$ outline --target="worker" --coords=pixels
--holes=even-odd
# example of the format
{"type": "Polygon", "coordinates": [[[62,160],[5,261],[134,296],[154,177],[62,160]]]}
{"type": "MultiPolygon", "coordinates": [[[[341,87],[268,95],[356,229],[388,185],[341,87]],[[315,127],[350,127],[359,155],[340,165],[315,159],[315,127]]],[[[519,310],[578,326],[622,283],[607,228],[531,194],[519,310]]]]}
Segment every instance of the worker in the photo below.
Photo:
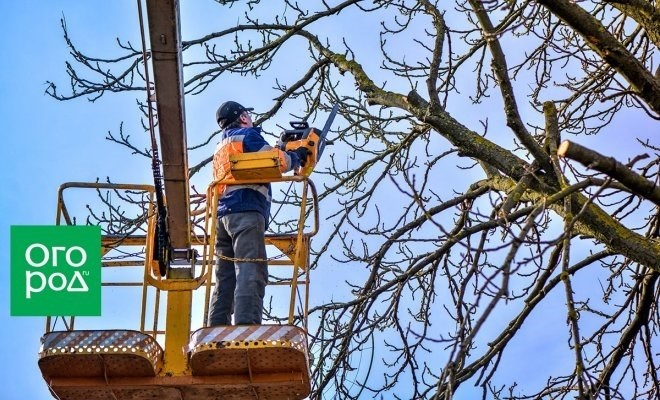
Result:
{"type": "MultiPolygon", "coordinates": [[[[263,303],[268,275],[264,234],[270,217],[271,193],[270,184],[218,185],[219,197],[217,212],[218,220],[216,226],[216,255],[218,260],[215,268],[216,281],[210,307],[208,326],[231,325],[231,315],[234,314],[234,324],[239,325],[261,324],[263,303]]],[[[261,128],[253,126],[251,112],[254,108],[247,108],[234,101],[226,101],[220,105],[216,113],[216,121],[223,130],[222,139],[215,151],[213,159],[213,176],[216,181],[230,177],[230,156],[239,153],[273,150],[261,134],[261,128]]],[[[302,147],[291,151],[278,150],[280,170],[283,173],[304,166],[310,153],[308,149],[302,147]]]]}

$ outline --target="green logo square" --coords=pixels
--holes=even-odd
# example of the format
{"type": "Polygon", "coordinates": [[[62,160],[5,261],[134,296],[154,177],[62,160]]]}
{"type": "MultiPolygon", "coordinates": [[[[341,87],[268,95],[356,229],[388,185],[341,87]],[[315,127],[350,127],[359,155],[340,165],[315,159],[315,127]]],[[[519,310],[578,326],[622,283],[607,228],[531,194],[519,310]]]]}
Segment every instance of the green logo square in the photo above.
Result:
{"type": "Polygon", "coordinates": [[[10,307],[12,316],[101,316],[101,231],[99,226],[10,226],[10,260],[11,266],[10,307]]]}

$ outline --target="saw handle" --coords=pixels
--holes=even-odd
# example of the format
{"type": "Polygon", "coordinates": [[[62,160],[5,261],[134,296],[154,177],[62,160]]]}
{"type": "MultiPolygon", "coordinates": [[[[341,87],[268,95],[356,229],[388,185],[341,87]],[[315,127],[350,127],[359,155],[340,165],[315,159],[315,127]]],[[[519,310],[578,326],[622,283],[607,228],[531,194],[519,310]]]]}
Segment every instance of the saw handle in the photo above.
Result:
{"type": "Polygon", "coordinates": [[[294,130],[304,130],[310,127],[307,121],[292,121],[291,120],[290,125],[294,130]]]}
{"type": "Polygon", "coordinates": [[[294,171],[294,175],[310,176],[318,160],[318,148],[319,138],[318,134],[314,128],[311,128],[304,139],[289,141],[282,143],[285,145],[284,150],[287,151],[292,151],[303,146],[309,150],[309,154],[304,167],[299,168],[294,171]]]}

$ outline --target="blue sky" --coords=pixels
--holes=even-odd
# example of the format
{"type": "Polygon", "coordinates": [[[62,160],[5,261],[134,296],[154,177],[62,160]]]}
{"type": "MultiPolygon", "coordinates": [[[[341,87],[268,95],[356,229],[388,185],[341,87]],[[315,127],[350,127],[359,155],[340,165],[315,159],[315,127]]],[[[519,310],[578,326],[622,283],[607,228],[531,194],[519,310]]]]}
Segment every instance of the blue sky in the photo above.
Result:
{"type": "MultiPolygon", "coordinates": [[[[2,399],[52,399],[37,367],[37,353],[45,319],[34,317],[9,317],[9,225],[40,225],[53,224],[55,220],[57,186],[66,181],[91,181],[121,172],[117,166],[112,147],[104,140],[105,132],[116,129],[119,121],[134,114],[134,102],[127,97],[117,96],[93,104],[85,100],[65,103],[55,101],[44,94],[47,80],[53,80],[65,87],[67,83],[64,62],[68,53],[60,29],[60,17],[65,15],[72,31],[86,45],[110,46],[117,35],[137,28],[136,2],[125,1],[110,5],[106,2],[47,1],[0,1],[0,11],[6,18],[1,27],[0,48],[6,56],[0,67],[2,99],[1,116],[4,142],[0,149],[3,184],[0,193],[0,250],[3,268],[0,278],[0,326],[0,352],[4,355],[0,364],[0,378],[3,389],[2,399]]],[[[145,182],[149,175],[147,170],[131,182],[145,182]]]]}
{"type": "MultiPolygon", "coordinates": [[[[127,157],[125,152],[104,139],[106,132],[118,130],[119,121],[126,121],[128,130],[135,128],[136,114],[133,94],[104,97],[94,104],[82,98],[71,102],[58,102],[44,94],[48,80],[55,81],[64,91],[68,82],[64,63],[68,56],[60,25],[60,18],[65,15],[72,35],[81,48],[88,50],[114,48],[116,36],[129,37],[138,45],[136,5],[134,1],[11,1],[0,1],[0,11],[4,17],[0,33],[0,49],[5,56],[0,72],[2,100],[0,110],[3,144],[0,148],[2,187],[0,191],[0,252],[3,266],[0,278],[0,355],[0,378],[3,389],[1,398],[40,400],[51,399],[37,366],[37,354],[44,325],[43,318],[9,317],[9,226],[53,224],[55,219],[57,187],[65,181],[93,181],[98,177],[112,176],[116,181],[135,183],[151,183],[148,161],[127,157]]],[[[620,118],[599,137],[581,138],[580,142],[587,145],[598,142],[600,151],[620,155],[622,162],[636,154],[625,153],[633,135],[651,138],[656,125],[640,126],[620,118]]],[[[189,145],[215,129],[212,116],[217,104],[207,104],[194,97],[187,100],[189,145]]],[[[184,10],[184,17],[214,21],[224,16],[212,1],[204,2],[214,14],[208,14],[206,9],[184,10]]],[[[195,36],[203,31],[200,24],[182,25],[185,32],[195,36]]],[[[223,88],[225,95],[237,93],[234,88],[223,88]]],[[[108,55],[104,50],[94,55],[108,55]]]]}

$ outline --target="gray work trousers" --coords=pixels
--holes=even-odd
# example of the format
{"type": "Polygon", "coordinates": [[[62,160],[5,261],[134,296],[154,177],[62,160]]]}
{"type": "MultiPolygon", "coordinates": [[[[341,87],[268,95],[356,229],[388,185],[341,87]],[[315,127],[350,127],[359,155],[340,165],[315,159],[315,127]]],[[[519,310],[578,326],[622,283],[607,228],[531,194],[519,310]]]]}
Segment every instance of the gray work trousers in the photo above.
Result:
{"type": "Polygon", "coordinates": [[[261,324],[263,303],[268,276],[264,238],[265,232],[265,218],[258,212],[242,212],[227,215],[219,218],[216,229],[216,252],[217,262],[215,270],[216,282],[211,301],[208,325],[231,325],[231,314],[234,313],[234,321],[236,325],[261,324]],[[221,257],[228,257],[237,260],[229,260],[221,257]]]}

